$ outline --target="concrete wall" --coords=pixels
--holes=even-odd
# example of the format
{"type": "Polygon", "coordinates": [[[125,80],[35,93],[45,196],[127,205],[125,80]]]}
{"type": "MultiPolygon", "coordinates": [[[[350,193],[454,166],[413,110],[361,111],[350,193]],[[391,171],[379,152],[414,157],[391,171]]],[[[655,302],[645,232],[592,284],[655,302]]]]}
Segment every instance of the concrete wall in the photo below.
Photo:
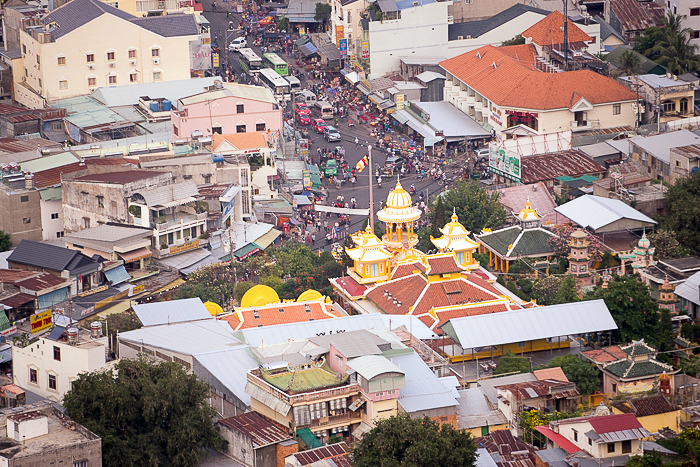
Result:
{"type": "Polygon", "coordinates": [[[226,449],[225,454],[245,467],[257,467],[255,456],[256,454],[253,444],[252,439],[246,435],[223,424],[219,424],[220,432],[223,438],[229,443],[226,449]]]}
{"type": "Polygon", "coordinates": [[[519,3],[530,5],[532,1],[526,0],[473,0],[469,2],[465,0],[454,0],[448,11],[453,18],[455,23],[480,20],[489,18],[519,3]]]}
{"type": "Polygon", "coordinates": [[[7,186],[0,188],[0,229],[11,236],[12,245],[16,247],[22,239],[37,241],[42,241],[42,219],[40,205],[41,202],[39,192],[35,190],[10,190],[7,186]]]}
{"type": "Polygon", "coordinates": [[[61,465],[70,466],[79,461],[87,461],[88,467],[102,467],[102,462],[101,438],[86,440],[77,444],[52,448],[49,444],[43,452],[12,459],[8,462],[8,467],[36,467],[57,466],[61,465]]]}
{"type": "Polygon", "coordinates": [[[63,231],[63,213],[62,200],[58,200],[40,201],[40,207],[42,227],[42,240],[55,240],[62,237],[63,231]],[[59,216],[56,218],[52,217],[54,216],[59,216]]]}

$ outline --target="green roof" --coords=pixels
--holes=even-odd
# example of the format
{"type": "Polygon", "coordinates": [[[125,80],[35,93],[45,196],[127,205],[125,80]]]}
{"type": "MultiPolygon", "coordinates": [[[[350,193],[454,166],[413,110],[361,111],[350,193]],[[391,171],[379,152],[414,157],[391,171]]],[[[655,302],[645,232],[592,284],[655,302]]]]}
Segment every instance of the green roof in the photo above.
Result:
{"type": "Polygon", "coordinates": [[[322,446],[321,442],[319,441],[309,428],[304,428],[297,430],[297,434],[306,445],[311,449],[317,448],[322,446]]]}
{"type": "Polygon", "coordinates": [[[569,181],[580,180],[592,183],[594,181],[598,180],[598,177],[591,175],[582,175],[584,176],[576,177],[566,176],[554,177],[558,180],[566,182],[569,181]]]}
{"type": "Polygon", "coordinates": [[[521,231],[520,227],[516,226],[484,234],[479,236],[479,240],[495,251],[502,255],[506,254],[510,246],[517,238],[521,231]]]}
{"type": "Polygon", "coordinates": [[[622,360],[615,363],[605,366],[604,369],[617,376],[623,378],[637,378],[661,374],[665,371],[669,372],[669,368],[654,360],[650,360],[639,362],[635,362],[628,360],[622,360]]]}
{"type": "Polygon", "coordinates": [[[0,310],[0,331],[3,331],[10,328],[10,323],[8,318],[4,310],[0,310]]]}
{"type": "Polygon", "coordinates": [[[639,356],[652,354],[657,352],[655,349],[649,346],[642,341],[634,341],[629,345],[620,347],[621,350],[631,356],[639,356]]]}
{"type": "Polygon", "coordinates": [[[69,152],[65,152],[57,154],[27,161],[19,163],[23,170],[27,170],[33,173],[51,169],[79,162],[78,158],[69,152]]]}
{"type": "Polygon", "coordinates": [[[347,378],[346,374],[343,379],[339,380],[336,374],[330,370],[322,368],[314,368],[300,371],[290,371],[272,375],[262,373],[264,380],[285,392],[298,393],[318,389],[331,387],[341,385],[347,378]]]}
{"type": "MultiPolygon", "coordinates": [[[[661,65],[636,52],[632,51],[640,60],[638,67],[638,73],[643,74],[650,73],[660,75],[664,75],[668,70],[661,65]]],[[[624,53],[630,49],[620,46],[605,56],[605,60],[619,68],[623,68],[623,66],[621,58],[624,53]]]]}
{"type": "Polygon", "coordinates": [[[479,240],[493,250],[502,256],[509,258],[517,258],[518,256],[531,257],[536,257],[554,255],[554,247],[547,241],[553,235],[541,228],[526,229],[522,230],[518,225],[508,228],[478,236],[479,240]],[[512,251],[508,252],[512,244],[513,246],[512,251]]]}
{"type": "Polygon", "coordinates": [[[62,200],[62,189],[59,185],[59,187],[51,187],[40,190],[39,191],[40,196],[43,201],[62,200]]]}

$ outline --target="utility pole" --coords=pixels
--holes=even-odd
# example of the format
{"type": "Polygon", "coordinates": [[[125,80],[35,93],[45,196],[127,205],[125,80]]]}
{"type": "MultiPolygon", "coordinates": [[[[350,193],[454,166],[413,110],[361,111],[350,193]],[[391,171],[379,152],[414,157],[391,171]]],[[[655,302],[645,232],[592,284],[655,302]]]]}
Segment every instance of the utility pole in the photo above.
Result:
{"type": "Polygon", "coordinates": [[[564,71],[568,71],[568,0],[564,0],[564,51],[563,49],[564,55],[564,71]]]}
{"type": "Polygon", "coordinates": [[[370,227],[373,233],[374,231],[374,216],[373,185],[373,175],[372,152],[372,148],[369,142],[367,146],[368,150],[368,164],[370,168],[369,171],[369,210],[370,227]]]}

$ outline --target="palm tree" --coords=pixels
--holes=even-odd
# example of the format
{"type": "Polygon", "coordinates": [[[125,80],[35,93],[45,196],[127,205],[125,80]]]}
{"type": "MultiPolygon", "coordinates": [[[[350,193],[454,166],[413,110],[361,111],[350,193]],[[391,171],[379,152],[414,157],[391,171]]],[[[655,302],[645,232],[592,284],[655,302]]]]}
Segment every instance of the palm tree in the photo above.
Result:
{"type": "Polygon", "coordinates": [[[655,62],[666,67],[674,74],[681,74],[700,69],[700,58],[697,54],[698,50],[698,46],[691,43],[692,33],[691,29],[682,27],[682,17],[669,12],[663,19],[662,27],[663,37],[652,47],[645,52],[646,56],[654,59],[655,62]]]}
{"type": "Polygon", "coordinates": [[[635,76],[637,69],[641,62],[641,60],[638,54],[630,50],[626,50],[620,57],[621,67],[627,76],[635,76]]]}

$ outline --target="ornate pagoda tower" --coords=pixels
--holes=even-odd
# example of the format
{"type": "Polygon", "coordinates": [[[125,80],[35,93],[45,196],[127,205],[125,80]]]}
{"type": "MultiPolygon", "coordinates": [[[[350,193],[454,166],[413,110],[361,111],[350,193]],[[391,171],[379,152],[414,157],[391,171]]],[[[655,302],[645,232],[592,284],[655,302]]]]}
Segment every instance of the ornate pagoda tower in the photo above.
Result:
{"type": "Polygon", "coordinates": [[[445,225],[440,231],[443,235],[438,238],[431,237],[431,242],[442,252],[453,252],[458,264],[469,269],[478,269],[479,263],[473,260],[473,254],[480,245],[469,238],[470,233],[459,221],[454,209],[451,218],[451,222],[445,225]]]}
{"type": "Polygon", "coordinates": [[[659,307],[668,308],[672,313],[676,312],[675,305],[679,301],[674,292],[675,288],[669,281],[668,276],[666,276],[663,284],[659,288],[659,298],[658,303],[659,307]]]}
{"type": "Polygon", "coordinates": [[[386,224],[386,233],[382,238],[382,242],[388,249],[394,253],[398,253],[399,251],[413,249],[419,240],[417,235],[414,232],[413,223],[421,217],[421,210],[413,206],[412,200],[410,195],[401,185],[398,179],[396,186],[388,195],[385,207],[377,213],[378,219],[386,224]]]}
{"type": "Polygon", "coordinates": [[[588,249],[591,241],[587,240],[588,235],[585,231],[578,229],[571,234],[569,243],[570,253],[568,257],[569,263],[567,274],[574,275],[576,279],[580,280],[582,285],[590,285],[592,282],[592,277],[590,271],[590,266],[591,258],[588,249]]]}

